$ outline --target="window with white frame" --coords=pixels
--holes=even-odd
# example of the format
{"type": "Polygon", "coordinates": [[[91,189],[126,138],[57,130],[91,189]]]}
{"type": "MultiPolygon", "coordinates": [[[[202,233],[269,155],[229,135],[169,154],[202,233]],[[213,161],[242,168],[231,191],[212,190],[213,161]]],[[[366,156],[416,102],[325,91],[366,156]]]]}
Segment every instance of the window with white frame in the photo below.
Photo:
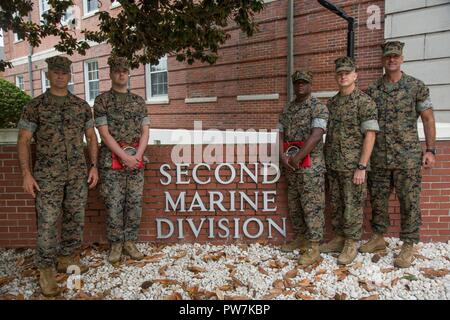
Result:
{"type": "Polygon", "coordinates": [[[168,77],[167,66],[167,56],[163,56],[159,61],[158,65],[146,65],[146,86],[147,100],[167,100],[168,96],[168,85],[167,81],[168,77]]]}
{"type": "Polygon", "coordinates": [[[23,91],[24,89],[24,76],[22,75],[16,75],[15,78],[16,85],[19,89],[23,91]]]}
{"type": "MultiPolygon", "coordinates": [[[[48,12],[51,8],[51,6],[48,2],[48,0],[39,0],[39,4],[40,16],[41,23],[45,23],[45,19],[43,17],[44,14],[48,12]]],[[[61,24],[66,25],[68,20],[72,15],[73,17],[73,6],[72,6],[68,8],[62,17],[61,22],[61,24]]]]}
{"type": "MultiPolygon", "coordinates": [[[[50,83],[46,75],[46,70],[42,70],[41,73],[42,93],[46,92],[50,87],[50,83]]],[[[73,71],[71,71],[71,78],[69,83],[68,84],[68,91],[72,93],[74,93],[74,84],[73,80],[74,76],[73,75],[73,71]]]]}
{"type": "Polygon", "coordinates": [[[84,66],[85,89],[86,97],[86,101],[91,102],[91,104],[99,93],[99,78],[98,61],[96,60],[85,61],[84,66]]]}
{"type": "Polygon", "coordinates": [[[40,19],[41,23],[45,23],[45,18],[44,20],[43,15],[49,11],[51,7],[47,0],[39,0],[39,1],[40,19]]]}
{"type": "Polygon", "coordinates": [[[85,15],[98,11],[99,7],[99,5],[98,0],[83,0],[84,14],[85,15]]]}
{"type": "MultiPolygon", "coordinates": [[[[21,38],[18,33],[13,33],[14,40],[14,44],[15,42],[19,42],[23,40],[22,36],[21,38]]],[[[18,13],[14,13],[13,16],[15,19],[18,15],[18,13]]]]}
{"type": "Polygon", "coordinates": [[[42,70],[41,73],[41,81],[42,93],[46,92],[50,87],[50,83],[46,76],[46,70],[42,70]]]}
{"type": "Polygon", "coordinates": [[[111,5],[111,8],[116,8],[122,5],[121,4],[119,1],[115,0],[111,5]]]}
{"type": "Polygon", "coordinates": [[[23,40],[23,38],[22,38],[16,33],[14,33],[14,42],[19,42],[23,40]]]}

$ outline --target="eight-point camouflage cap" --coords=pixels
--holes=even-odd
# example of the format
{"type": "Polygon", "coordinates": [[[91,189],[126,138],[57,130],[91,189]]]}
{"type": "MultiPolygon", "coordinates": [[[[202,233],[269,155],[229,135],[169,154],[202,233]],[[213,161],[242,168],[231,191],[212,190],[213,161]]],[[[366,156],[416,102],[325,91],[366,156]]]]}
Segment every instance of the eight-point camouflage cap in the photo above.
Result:
{"type": "Polygon", "coordinates": [[[125,57],[118,57],[112,56],[108,58],[108,65],[110,66],[111,72],[112,70],[121,69],[125,69],[129,70],[130,68],[128,61],[125,57]]]}
{"type": "Polygon", "coordinates": [[[310,83],[312,82],[313,76],[312,72],[308,71],[296,71],[292,76],[292,82],[295,83],[296,81],[303,80],[310,83]]]}
{"type": "Polygon", "coordinates": [[[57,69],[69,73],[71,72],[71,67],[72,61],[66,57],[60,56],[55,56],[53,57],[48,58],[44,61],[46,61],[49,70],[53,70],[57,69]]]}
{"type": "Polygon", "coordinates": [[[403,42],[397,41],[389,41],[382,45],[383,52],[383,56],[394,55],[403,55],[403,48],[405,44],[403,42]]]}
{"type": "Polygon", "coordinates": [[[336,67],[335,70],[336,72],[345,71],[354,71],[356,70],[356,66],[355,62],[352,58],[348,57],[344,56],[346,57],[341,57],[335,60],[336,67]]]}

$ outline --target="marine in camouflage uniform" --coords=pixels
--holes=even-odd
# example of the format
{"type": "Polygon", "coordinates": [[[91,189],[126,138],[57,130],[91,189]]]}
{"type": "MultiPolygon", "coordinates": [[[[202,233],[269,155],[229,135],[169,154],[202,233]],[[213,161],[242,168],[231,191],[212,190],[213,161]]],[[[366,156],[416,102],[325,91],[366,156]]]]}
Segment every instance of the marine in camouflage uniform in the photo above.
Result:
{"type": "MultiPolygon", "coordinates": [[[[96,162],[97,154],[97,142],[93,126],[93,119],[90,106],[83,100],[68,92],[65,96],[53,95],[51,89],[30,101],[24,108],[18,127],[21,131],[19,135],[19,145],[25,135],[24,131],[31,133],[35,139],[36,147],[36,161],[33,176],[37,184],[36,205],[38,230],[36,264],[45,274],[41,276],[41,280],[46,279],[53,282],[53,288],[49,289],[44,283],[43,294],[50,295],[58,294],[56,284],[51,279],[54,275],[54,267],[58,253],[58,271],[66,272],[67,266],[74,264],[79,265],[79,257],[75,256],[76,251],[81,246],[84,221],[85,207],[87,201],[88,185],[87,165],[85,158],[83,137],[85,133],[88,138],[90,157],[94,167],[96,162]],[[57,223],[62,214],[61,244],[58,252],[57,223]]],[[[70,73],[71,60],[58,56],[46,59],[49,71],[61,71],[65,74],[70,73]]],[[[21,162],[22,172],[27,173],[29,166],[29,159],[21,150],[19,146],[19,158],[21,162]]],[[[89,174],[89,181],[94,171],[97,177],[96,167],[89,174]]],[[[87,271],[86,267],[82,265],[82,271],[87,271]]],[[[34,195],[34,185],[30,193],[34,195]]]]}
{"type": "MultiPolygon", "coordinates": [[[[296,234],[296,240],[292,243],[282,247],[282,251],[289,251],[300,247],[301,252],[305,253],[308,248],[308,244],[304,240],[317,243],[317,257],[319,257],[318,245],[323,237],[325,198],[325,163],[323,155],[323,134],[326,130],[328,118],[328,111],[325,105],[309,93],[301,100],[297,91],[297,99],[288,104],[280,116],[278,128],[283,138],[280,142],[307,141],[311,137],[313,129],[321,129],[317,139],[313,144],[310,154],[311,160],[311,167],[305,168],[300,167],[293,170],[286,168],[285,173],[288,183],[288,199],[289,211],[294,230],[296,234]]],[[[292,75],[294,86],[303,81],[303,85],[311,84],[313,76],[310,71],[297,72],[292,75]]],[[[308,258],[308,263],[299,263],[304,264],[311,264],[308,258]]],[[[292,163],[298,163],[297,159],[292,163]]]]}
{"type": "MultiPolygon", "coordinates": [[[[115,263],[120,259],[123,242],[125,252],[136,259],[142,259],[141,255],[133,243],[137,240],[141,217],[142,207],[142,199],[144,183],[144,169],[128,169],[112,170],[112,152],[105,142],[107,138],[102,131],[106,128],[106,134],[110,136],[114,142],[129,145],[141,143],[146,147],[148,142],[148,127],[150,123],[144,99],[139,96],[128,91],[124,93],[118,92],[113,89],[100,95],[95,99],[94,108],[95,125],[99,128],[102,139],[99,162],[101,182],[101,193],[104,199],[107,211],[107,237],[112,247],[110,262],[115,263]],[[142,142],[141,137],[146,129],[147,133],[147,141],[142,142]]],[[[122,70],[126,70],[128,79],[129,64],[125,58],[117,57],[112,57],[107,61],[111,69],[111,73],[122,70]]]]}
{"type": "MultiPolygon", "coordinates": [[[[325,145],[325,156],[329,186],[332,221],[333,230],[336,236],[331,243],[337,242],[336,251],[342,251],[337,263],[348,264],[356,257],[356,242],[361,238],[363,221],[363,210],[366,191],[366,183],[365,178],[359,183],[355,183],[355,177],[357,169],[365,176],[365,171],[371,169],[368,162],[373,144],[368,148],[367,163],[361,163],[367,132],[375,132],[379,130],[376,106],[372,99],[355,86],[353,91],[347,95],[343,95],[342,90],[330,100],[327,106],[330,113],[330,120],[325,145]]],[[[344,57],[335,60],[338,77],[340,72],[353,73],[357,70],[352,58],[344,57]]],[[[321,247],[323,252],[330,252],[335,250],[326,250],[327,244],[321,247]]]]}
{"type": "MultiPolygon", "coordinates": [[[[383,48],[384,63],[390,63],[389,59],[398,60],[398,82],[390,82],[386,75],[378,79],[368,88],[367,92],[377,104],[380,129],[371,159],[373,169],[369,175],[368,185],[371,197],[372,213],[371,223],[374,235],[369,243],[361,247],[361,252],[371,252],[385,248],[385,243],[382,236],[387,230],[390,224],[388,206],[390,193],[394,187],[400,202],[401,228],[400,239],[411,245],[419,241],[419,233],[421,222],[420,200],[421,182],[422,149],[418,138],[417,121],[421,115],[426,128],[428,123],[424,117],[424,113],[432,122],[428,125],[434,129],[434,120],[429,91],[423,82],[400,71],[404,43],[395,41],[386,43],[383,48]]],[[[428,155],[434,159],[434,152],[435,137],[427,136],[428,155]]]]}

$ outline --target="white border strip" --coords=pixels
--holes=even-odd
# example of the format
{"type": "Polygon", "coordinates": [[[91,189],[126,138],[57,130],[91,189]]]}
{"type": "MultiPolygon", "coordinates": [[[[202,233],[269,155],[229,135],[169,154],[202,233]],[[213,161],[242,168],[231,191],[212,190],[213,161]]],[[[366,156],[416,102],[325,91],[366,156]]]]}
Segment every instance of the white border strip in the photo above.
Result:
{"type": "Polygon", "coordinates": [[[334,96],[339,92],[337,91],[319,91],[317,92],[313,92],[312,95],[313,96],[317,98],[330,98],[334,96]]]}
{"type": "MultiPolygon", "coordinates": [[[[65,54],[62,52],[58,52],[55,48],[51,48],[51,49],[44,50],[36,53],[32,55],[32,62],[43,60],[47,58],[65,54]]],[[[28,56],[23,56],[18,58],[12,59],[9,61],[14,65],[12,66],[16,66],[28,63],[28,56]]],[[[104,43],[97,43],[92,41],[88,41],[88,45],[89,44],[91,48],[104,43]]]]}
{"type": "Polygon", "coordinates": [[[275,94],[263,94],[245,95],[238,95],[237,97],[237,101],[251,101],[270,100],[278,100],[279,98],[279,94],[277,93],[275,94]]]}
{"type": "Polygon", "coordinates": [[[199,97],[189,98],[185,98],[185,102],[186,104],[195,103],[204,103],[217,102],[217,96],[213,97],[199,97]]]}

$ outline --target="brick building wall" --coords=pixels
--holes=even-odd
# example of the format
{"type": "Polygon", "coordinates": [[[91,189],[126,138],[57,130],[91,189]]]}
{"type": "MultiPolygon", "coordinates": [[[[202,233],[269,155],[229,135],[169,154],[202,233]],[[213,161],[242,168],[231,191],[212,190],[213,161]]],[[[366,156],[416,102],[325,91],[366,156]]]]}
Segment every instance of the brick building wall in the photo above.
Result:
{"type": "MultiPolygon", "coordinates": [[[[178,128],[193,129],[194,120],[203,120],[203,128],[226,129],[230,128],[255,129],[264,128],[275,129],[279,114],[287,102],[286,89],[287,59],[287,0],[267,2],[265,11],[257,15],[260,30],[252,37],[248,39],[238,28],[229,27],[231,38],[220,48],[218,62],[213,66],[197,63],[191,66],[177,62],[173,56],[168,57],[168,103],[160,104],[147,104],[152,121],[152,128],[161,128],[165,129],[178,128]],[[238,101],[237,95],[278,94],[278,99],[263,101],[238,101]],[[217,97],[217,102],[201,103],[185,103],[185,98],[217,97]]],[[[294,4],[294,69],[307,68],[315,73],[314,92],[335,91],[336,87],[333,75],[334,61],[337,57],[346,54],[346,22],[319,5],[317,1],[297,0],[294,4]]],[[[379,46],[383,41],[383,19],[381,19],[381,29],[369,30],[366,25],[369,14],[366,9],[373,4],[379,6],[383,18],[384,1],[362,0],[332,1],[339,5],[350,15],[356,18],[355,38],[356,50],[356,59],[359,66],[360,85],[363,89],[382,72],[380,60],[381,52],[379,46]]],[[[99,64],[100,91],[108,90],[110,86],[107,61],[110,50],[106,44],[100,44],[89,50],[85,56],[73,55],[74,94],[86,99],[83,70],[83,61],[96,58],[99,64]]],[[[29,48],[26,42],[13,43],[13,35],[10,31],[5,37],[5,51],[7,59],[15,59],[27,56],[29,48]]],[[[131,89],[140,96],[146,97],[145,67],[141,67],[131,72],[131,89]]],[[[44,59],[33,62],[33,83],[35,95],[42,93],[41,71],[46,67],[44,59]]],[[[24,77],[25,89],[29,92],[28,64],[24,63],[16,66],[5,73],[5,78],[14,83],[14,76],[21,73],[24,77]]],[[[43,40],[42,45],[33,51],[38,55],[52,49],[56,38],[49,37],[43,40]]],[[[99,21],[96,16],[81,19],[81,28],[93,29],[99,21]]],[[[109,1],[102,1],[102,10],[112,10],[115,14],[120,8],[111,9],[109,1]]],[[[33,10],[32,17],[35,22],[39,20],[39,10],[33,10]]],[[[75,4],[82,8],[82,0],[74,0],[75,4]]]]}
{"type": "MultiPolygon", "coordinates": [[[[201,186],[193,183],[186,185],[177,185],[173,183],[165,187],[159,182],[163,177],[160,171],[161,164],[169,164],[174,168],[171,158],[172,146],[149,146],[147,152],[151,160],[145,170],[145,187],[143,199],[143,211],[139,236],[139,241],[156,241],[156,218],[167,218],[174,221],[178,218],[192,218],[197,226],[200,218],[228,218],[230,222],[230,230],[234,218],[241,218],[240,230],[244,220],[250,218],[271,218],[279,224],[282,218],[288,216],[286,185],[283,175],[276,184],[255,184],[249,180],[242,184],[234,182],[228,185],[220,185],[214,181],[213,173],[203,169],[199,171],[200,179],[211,177],[213,183],[201,186]],[[203,201],[207,203],[207,191],[216,190],[224,193],[224,203],[230,202],[227,190],[244,191],[251,195],[254,191],[277,190],[276,202],[277,212],[264,213],[260,210],[256,212],[248,207],[243,212],[239,211],[208,213],[195,211],[190,213],[172,212],[164,212],[165,200],[164,191],[170,191],[174,197],[181,191],[187,191],[186,201],[190,203],[194,194],[197,190],[203,201]]],[[[34,246],[36,239],[36,214],[33,198],[23,192],[15,145],[0,145],[0,247],[11,247],[34,246]]],[[[421,230],[421,240],[426,242],[433,241],[450,241],[450,142],[437,142],[438,153],[436,167],[431,170],[424,170],[421,200],[423,223],[421,230]]],[[[106,218],[104,206],[97,189],[90,192],[86,212],[84,238],[85,242],[106,242],[105,224],[106,218]]],[[[208,228],[202,228],[197,240],[185,222],[185,242],[208,242],[215,243],[234,242],[233,233],[226,239],[208,239],[208,228]]],[[[388,235],[398,237],[400,225],[399,205],[393,194],[389,205],[391,224],[388,235]]],[[[368,201],[365,208],[364,237],[368,237],[370,233],[370,207],[368,201]]],[[[330,238],[331,232],[329,214],[327,209],[326,216],[326,237],[330,238]]],[[[242,238],[243,241],[267,241],[267,227],[262,236],[257,239],[242,238]]],[[[275,231],[271,243],[280,243],[284,241],[284,237],[275,231]]],[[[288,218],[287,223],[287,239],[292,239],[292,229],[288,218]]],[[[251,223],[248,229],[251,234],[257,234],[256,223],[251,223]]],[[[158,241],[165,242],[177,242],[177,230],[171,238],[158,241]]],[[[225,180],[228,174],[223,170],[225,180]]]]}

